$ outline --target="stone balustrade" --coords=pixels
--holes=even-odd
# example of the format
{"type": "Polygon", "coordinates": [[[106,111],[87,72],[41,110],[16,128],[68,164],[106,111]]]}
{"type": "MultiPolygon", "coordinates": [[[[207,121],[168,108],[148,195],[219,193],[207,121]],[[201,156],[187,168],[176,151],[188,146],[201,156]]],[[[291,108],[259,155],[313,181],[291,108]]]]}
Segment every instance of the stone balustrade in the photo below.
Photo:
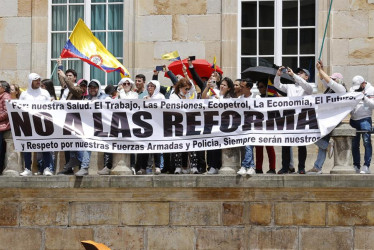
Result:
{"type": "MultiPolygon", "coordinates": [[[[353,168],[351,151],[352,143],[352,137],[355,136],[355,130],[349,125],[345,123],[342,123],[332,131],[331,137],[334,141],[334,158],[333,160],[332,169],[324,173],[339,174],[354,174],[355,172],[353,168]]],[[[4,138],[7,144],[7,150],[3,175],[8,176],[18,176],[23,170],[23,163],[22,154],[14,151],[14,146],[11,133],[6,131],[4,138]]],[[[235,175],[241,165],[241,159],[240,148],[230,148],[222,150],[222,167],[219,173],[225,175],[235,175]]],[[[113,175],[132,175],[133,173],[130,166],[130,154],[113,154],[113,169],[111,173],[113,175]]],[[[95,175],[99,169],[103,167],[103,152],[92,152],[91,157],[89,172],[90,175],[95,175]]],[[[307,166],[313,167],[312,162],[316,159],[316,146],[310,144],[308,151],[307,166]]],[[[65,163],[64,152],[56,152],[56,172],[60,171],[65,163]]],[[[279,168],[281,160],[280,150],[276,146],[277,158],[277,164],[279,168]]],[[[267,164],[266,154],[264,157],[264,165],[267,164]]],[[[35,165],[34,167],[34,172],[37,171],[35,165]]]]}

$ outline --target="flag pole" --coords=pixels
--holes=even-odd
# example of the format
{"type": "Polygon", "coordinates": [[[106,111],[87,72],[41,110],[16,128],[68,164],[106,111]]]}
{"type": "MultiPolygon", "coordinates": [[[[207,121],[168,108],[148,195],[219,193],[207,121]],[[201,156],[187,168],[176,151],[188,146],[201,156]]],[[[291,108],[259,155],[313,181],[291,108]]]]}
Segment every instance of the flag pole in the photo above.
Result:
{"type": "Polygon", "coordinates": [[[50,79],[52,79],[54,73],[57,67],[58,63],[56,62],[55,66],[51,74],[50,79]]]}
{"type": "Polygon", "coordinates": [[[331,0],[328,14],[326,23],[325,27],[324,34],[321,47],[320,54],[318,60],[322,59],[321,58],[324,45],[324,43],[326,35],[328,25],[329,21],[329,19],[331,11],[333,0],[331,0]]]}

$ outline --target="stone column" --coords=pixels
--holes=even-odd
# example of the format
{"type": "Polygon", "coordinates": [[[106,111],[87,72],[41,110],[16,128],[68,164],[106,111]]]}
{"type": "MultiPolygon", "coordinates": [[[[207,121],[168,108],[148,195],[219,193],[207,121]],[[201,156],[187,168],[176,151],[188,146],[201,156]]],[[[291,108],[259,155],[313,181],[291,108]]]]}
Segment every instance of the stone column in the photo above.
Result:
{"type": "Polygon", "coordinates": [[[122,154],[113,154],[113,164],[112,168],[111,175],[133,175],[130,164],[130,154],[126,154],[120,153],[122,154]]]}
{"type": "Polygon", "coordinates": [[[16,152],[14,146],[12,135],[10,131],[8,131],[4,133],[4,139],[6,143],[6,152],[4,164],[5,166],[3,173],[4,176],[19,176],[19,173],[23,171],[23,159],[20,152],[16,152]]]}
{"type": "Polygon", "coordinates": [[[356,129],[352,128],[349,124],[340,124],[333,130],[331,135],[334,141],[334,166],[330,172],[332,174],[354,174],[356,173],[353,167],[352,162],[352,139],[356,134],[356,129]]]}
{"type": "Polygon", "coordinates": [[[238,170],[240,167],[240,148],[236,147],[232,148],[222,149],[222,166],[220,170],[219,169],[219,174],[226,175],[235,175],[238,170]]]}

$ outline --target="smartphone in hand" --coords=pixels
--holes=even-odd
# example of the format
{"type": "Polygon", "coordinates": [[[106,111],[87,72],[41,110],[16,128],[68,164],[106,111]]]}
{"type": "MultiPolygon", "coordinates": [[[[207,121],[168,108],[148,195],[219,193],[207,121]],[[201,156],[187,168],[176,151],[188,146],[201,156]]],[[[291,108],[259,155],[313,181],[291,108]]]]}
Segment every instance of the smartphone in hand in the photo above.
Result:
{"type": "Polygon", "coordinates": [[[162,66],[156,66],[156,71],[163,71],[164,69],[164,67],[162,66]]]}
{"type": "Polygon", "coordinates": [[[197,58],[194,56],[189,56],[189,60],[192,61],[193,61],[197,58]]]}

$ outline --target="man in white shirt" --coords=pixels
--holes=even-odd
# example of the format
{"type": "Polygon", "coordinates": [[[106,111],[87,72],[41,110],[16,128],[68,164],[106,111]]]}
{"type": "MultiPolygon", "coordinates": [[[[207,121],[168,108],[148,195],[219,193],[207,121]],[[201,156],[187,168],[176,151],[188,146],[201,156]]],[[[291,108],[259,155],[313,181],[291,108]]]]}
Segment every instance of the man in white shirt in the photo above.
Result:
{"type": "MultiPolygon", "coordinates": [[[[278,89],[286,93],[287,93],[287,97],[295,97],[309,95],[313,94],[313,88],[311,84],[307,82],[310,76],[309,70],[298,68],[296,75],[291,68],[286,68],[282,66],[278,69],[276,77],[274,79],[274,86],[278,89]],[[295,84],[282,84],[280,80],[282,73],[286,73],[293,77],[295,84]]],[[[277,174],[286,174],[291,172],[290,165],[290,156],[291,146],[282,146],[282,169],[277,174]]],[[[307,153],[306,146],[298,146],[298,174],[305,174],[305,164],[307,153]]]]}

